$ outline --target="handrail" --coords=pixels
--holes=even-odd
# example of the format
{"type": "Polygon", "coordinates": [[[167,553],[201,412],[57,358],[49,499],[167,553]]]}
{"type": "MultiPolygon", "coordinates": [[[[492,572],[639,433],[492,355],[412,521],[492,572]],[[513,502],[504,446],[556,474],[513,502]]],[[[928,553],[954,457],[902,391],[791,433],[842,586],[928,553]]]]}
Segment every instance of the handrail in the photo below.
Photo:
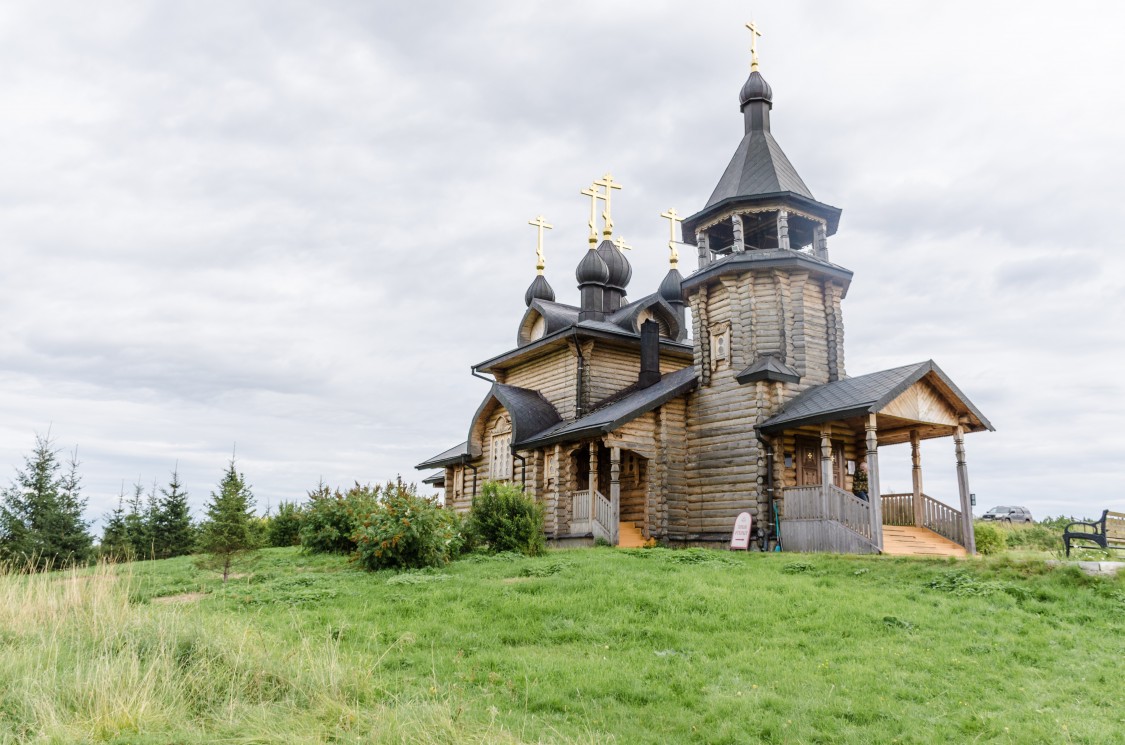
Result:
{"type": "Polygon", "coordinates": [[[922,493],[923,526],[962,546],[966,545],[962,523],[962,512],[922,493]]]}
{"type": "Polygon", "coordinates": [[[573,492],[572,520],[576,522],[588,522],[591,518],[591,502],[589,489],[573,492]]]}
{"type": "Polygon", "coordinates": [[[915,525],[913,502],[913,493],[881,494],[882,520],[884,525],[899,526],[911,526],[915,525]]]}
{"type": "Polygon", "coordinates": [[[593,490],[594,500],[594,518],[592,523],[592,527],[595,538],[601,537],[604,540],[612,542],[612,506],[611,501],[597,490],[593,490]]]}
{"type": "Polygon", "coordinates": [[[828,519],[837,521],[870,541],[872,540],[871,507],[869,503],[834,485],[828,485],[826,489],[819,485],[797,487],[788,487],[783,489],[784,505],[784,518],[789,519],[828,519]]]}

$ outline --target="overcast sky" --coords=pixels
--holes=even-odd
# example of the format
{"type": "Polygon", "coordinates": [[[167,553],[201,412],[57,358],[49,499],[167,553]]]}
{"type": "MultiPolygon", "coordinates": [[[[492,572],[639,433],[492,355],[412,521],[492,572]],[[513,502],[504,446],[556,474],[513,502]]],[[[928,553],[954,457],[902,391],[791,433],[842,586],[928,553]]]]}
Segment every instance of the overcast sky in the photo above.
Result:
{"type": "MultiPolygon", "coordinates": [[[[736,96],[748,72],[750,7],[744,2],[266,2],[29,2],[0,4],[0,466],[14,468],[48,427],[61,448],[78,447],[92,519],[111,509],[123,482],[165,480],[177,462],[198,510],[234,449],[261,505],[302,497],[321,478],[332,484],[420,477],[412,465],[461,441],[488,384],[469,376],[469,366],[513,347],[525,289],[534,275],[534,216],[541,213],[556,227],[547,237],[547,276],[563,302],[577,301],[573,270],[585,247],[588,202],[577,192],[608,169],[625,187],[614,200],[616,228],[633,247],[633,298],[652,292],[667,269],[663,209],[697,212],[709,196],[742,135],[736,96]]],[[[844,209],[830,258],[856,272],[844,307],[850,375],[934,358],[998,428],[966,438],[970,477],[981,507],[1023,503],[1038,516],[1125,508],[1125,395],[1125,258],[1122,254],[1123,5],[1091,2],[786,2],[754,3],[763,73],[774,89],[773,133],[818,199],[844,209]]],[[[956,503],[952,440],[927,441],[923,450],[927,494],[956,503]]],[[[908,452],[900,446],[884,453],[883,491],[909,489],[908,452]]]]}

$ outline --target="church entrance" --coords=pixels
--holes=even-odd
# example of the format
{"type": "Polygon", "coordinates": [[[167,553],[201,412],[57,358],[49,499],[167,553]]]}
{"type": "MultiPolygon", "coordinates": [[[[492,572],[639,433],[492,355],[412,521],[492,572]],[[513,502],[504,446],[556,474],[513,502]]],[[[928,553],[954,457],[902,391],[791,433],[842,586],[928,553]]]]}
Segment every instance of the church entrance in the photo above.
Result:
{"type": "MultiPolygon", "coordinates": [[[[796,458],[797,486],[804,486],[817,485],[821,483],[821,452],[819,443],[811,439],[798,439],[795,446],[796,458]]],[[[832,441],[832,457],[833,483],[841,489],[845,489],[845,470],[844,447],[843,443],[838,441],[832,441]]]]}

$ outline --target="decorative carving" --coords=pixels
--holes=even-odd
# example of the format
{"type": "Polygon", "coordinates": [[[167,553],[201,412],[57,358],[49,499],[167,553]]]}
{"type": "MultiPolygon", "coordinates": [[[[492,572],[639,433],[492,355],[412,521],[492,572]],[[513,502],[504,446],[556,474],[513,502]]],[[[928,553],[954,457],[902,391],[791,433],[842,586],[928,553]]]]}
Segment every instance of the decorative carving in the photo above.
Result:
{"type": "Polygon", "coordinates": [[[778,240],[779,248],[788,250],[790,248],[788,224],[788,212],[785,210],[780,210],[778,214],[777,224],[778,240]]]}
{"type": "Polygon", "coordinates": [[[736,213],[731,215],[732,228],[733,232],[733,241],[732,250],[736,253],[741,253],[745,251],[744,235],[743,230],[743,223],[740,214],[736,213]]]}

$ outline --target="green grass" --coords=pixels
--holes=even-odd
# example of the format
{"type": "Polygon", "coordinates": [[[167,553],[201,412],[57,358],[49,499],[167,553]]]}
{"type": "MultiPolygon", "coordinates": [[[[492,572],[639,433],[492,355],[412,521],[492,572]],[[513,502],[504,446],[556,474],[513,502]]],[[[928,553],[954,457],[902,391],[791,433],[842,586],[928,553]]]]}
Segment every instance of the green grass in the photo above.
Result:
{"type": "Polygon", "coordinates": [[[544,558],[470,558],[438,571],[400,575],[356,571],[344,559],[267,550],[249,575],[224,585],[185,559],[30,577],[0,577],[0,742],[178,743],[529,742],[871,743],[876,742],[1119,743],[1125,741],[1125,578],[1102,580],[1033,560],[941,561],[812,555],[601,549],[550,552],[544,558]],[[202,598],[172,604],[157,598],[203,592],[202,598]]]}

